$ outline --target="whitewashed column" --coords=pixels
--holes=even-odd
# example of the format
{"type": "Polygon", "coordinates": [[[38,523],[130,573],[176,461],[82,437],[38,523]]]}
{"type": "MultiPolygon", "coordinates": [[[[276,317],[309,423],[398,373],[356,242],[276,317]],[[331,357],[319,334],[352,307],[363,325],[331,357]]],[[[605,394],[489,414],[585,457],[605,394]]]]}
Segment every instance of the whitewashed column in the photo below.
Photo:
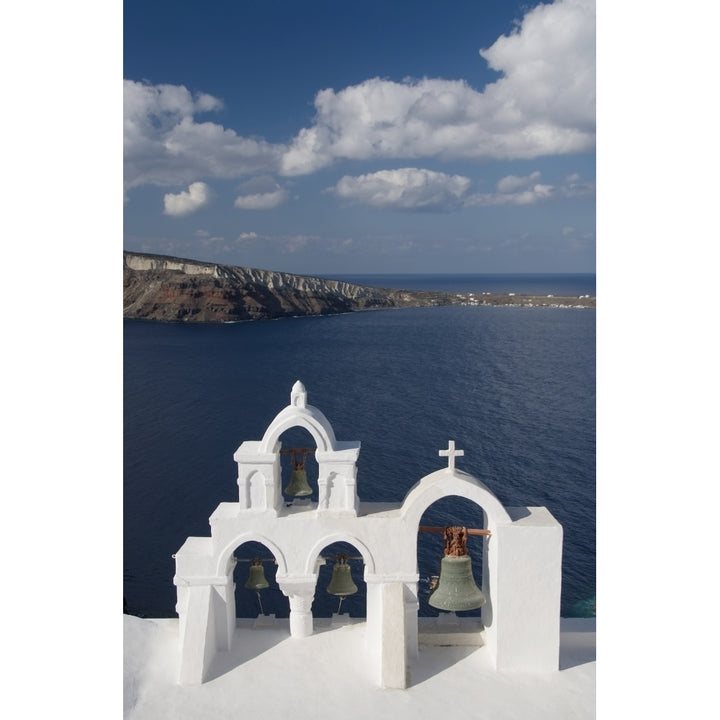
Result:
{"type": "Polygon", "coordinates": [[[289,599],[290,609],[290,633],[293,638],[307,637],[313,634],[313,626],[312,605],[314,597],[316,584],[316,577],[312,576],[311,578],[294,578],[276,579],[281,590],[289,599]]]}

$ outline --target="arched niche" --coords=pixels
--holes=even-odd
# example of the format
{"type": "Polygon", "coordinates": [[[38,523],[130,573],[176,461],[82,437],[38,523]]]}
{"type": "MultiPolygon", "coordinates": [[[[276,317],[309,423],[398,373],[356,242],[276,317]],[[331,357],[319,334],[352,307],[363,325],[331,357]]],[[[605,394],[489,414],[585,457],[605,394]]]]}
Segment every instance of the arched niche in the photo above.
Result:
{"type": "MultiPolygon", "coordinates": [[[[431,473],[420,480],[408,493],[402,505],[401,512],[410,527],[419,528],[421,519],[426,510],[436,501],[449,496],[458,496],[474,503],[483,513],[485,529],[493,533],[500,527],[513,524],[510,516],[497,498],[481,481],[451,465],[447,468],[431,473]]],[[[482,570],[482,582],[478,583],[487,599],[480,611],[483,624],[486,628],[494,622],[494,608],[497,602],[497,586],[496,579],[499,568],[498,549],[498,540],[491,536],[483,541],[482,570]]]]}
{"type": "Polygon", "coordinates": [[[263,543],[250,540],[246,540],[236,547],[232,555],[237,559],[233,571],[235,610],[235,616],[239,618],[251,618],[262,616],[272,615],[278,618],[287,618],[289,614],[289,606],[287,598],[280,589],[276,580],[278,565],[274,553],[263,543]],[[255,559],[261,561],[264,576],[270,586],[259,591],[244,587],[251,574],[251,567],[255,559]]]}
{"type": "Polygon", "coordinates": [[[277,567],[277,573],[282,575],[287,574],[288,570],[285,555],[277,544],[267,537],[259,533],[252,531],[248,531],[234,537],[231,541],[227,542],[217,555],[215,563],[217,576],[228,575],[233,571],[235,566],[234,557],[237,548],[245,543],[253,543],[264,546],[270,554],[274,557],[277,567]]]}

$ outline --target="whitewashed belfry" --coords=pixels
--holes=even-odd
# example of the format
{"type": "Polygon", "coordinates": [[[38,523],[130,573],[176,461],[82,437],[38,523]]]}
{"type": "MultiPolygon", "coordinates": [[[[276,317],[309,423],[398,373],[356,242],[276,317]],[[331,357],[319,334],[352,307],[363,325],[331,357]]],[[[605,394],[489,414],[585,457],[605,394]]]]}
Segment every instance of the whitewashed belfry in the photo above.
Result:
{"type": "Polygon", "coordinates": [[[207,680],[215,656],[243,642],[243,630],[237,626],[233,575],[236,547],[250,541],[264,544],[277,565],[276,582],[289,601],[289,621],[272,618],[273,623],[287,623],[289,635],[301,641],[315,631],[312,610],[324,548],[339,541],[354,546],[362,558],[367,594],[367,615],[365,622],[366,657],[378,687],[403,689],[412,683],[412,666],[422,644],[471,644],[487,657],[487,666],[502,671],[557,672],[559,659],[562,528],[545,507],[505,507],[480,480],[456,468],[456,460],[464,455],[452,439],[438,457],[447,458],[447,466],[422,477],[399,504],[359,502],[357,490],[357,462],[361,445],[359,441],[338,441],[326,416],[308,403],[306,389],[299,380],[292,387],[289,404],[274,418],[259,441],[244,441],[233,455],[237,465],[238,502],[222,502],[210,517],[211,537],[189,537],[175,555],[179,638],[179,683],[200,684],[207,680]],[[470,500],[483,510],[482,591],[486,599],[480,619],[448,629],[448,618],[418,618],[418,585],[417,540],[422,515],[432,503],[449,495],[470,500]],[[312,436],[317,469],[318,502],[288,503],[283,497],[280,454],[293,451],[282,447],[281,434],[298,426],[312,436]]]}

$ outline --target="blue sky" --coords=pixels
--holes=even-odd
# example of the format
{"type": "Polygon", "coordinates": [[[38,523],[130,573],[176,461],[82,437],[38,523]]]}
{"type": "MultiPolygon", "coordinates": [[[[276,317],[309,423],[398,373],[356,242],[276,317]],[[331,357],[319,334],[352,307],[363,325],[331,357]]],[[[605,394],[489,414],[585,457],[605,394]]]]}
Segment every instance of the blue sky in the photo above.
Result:
{"type": "Polygon", "coordinates": [[[178,2],[124,0],[124,249],[306,274],[405,272],[595,272],[595,9],[593,0],[559,0],[544,4],[495,0],[335,1],[178,2]]]}

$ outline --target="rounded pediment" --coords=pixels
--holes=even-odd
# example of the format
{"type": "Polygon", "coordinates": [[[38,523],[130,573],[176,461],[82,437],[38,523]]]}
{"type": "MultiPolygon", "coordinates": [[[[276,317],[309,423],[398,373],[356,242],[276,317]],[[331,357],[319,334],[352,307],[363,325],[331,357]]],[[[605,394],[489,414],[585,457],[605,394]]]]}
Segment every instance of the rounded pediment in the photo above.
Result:
{"type": "Polygon", "coordinates": [[[301,427],[308,431],[316,442],[317,448],[320,452],[335,451],[337,444],[333,428],[324,414],[317,408],[307,404],[307,393],[303,384],[298,380],[292,387],[290,404],[281,411],[269,425],[261,441],[260,452],[272,452],[275,445],[282,433],[293,427],[301,427]]]}
{"type": "Polygon", "coordinates": [[[425,476],[407,493],[401,508],[401,514],[409,519],[412,523],[419,522],[423,513],[432,503],[444,497],[453,495],[468,499],[479,505],[487,515],[489,524],[494,525],[512,523],[511,518],[499,500],[485,484],[473,476],[454,467],[454,454],[461,455],[462,451],[454,452],[454,443],[451,442],[449,451],[440,451],[441,455],[449,456],[449,466],[425,476]]]}

